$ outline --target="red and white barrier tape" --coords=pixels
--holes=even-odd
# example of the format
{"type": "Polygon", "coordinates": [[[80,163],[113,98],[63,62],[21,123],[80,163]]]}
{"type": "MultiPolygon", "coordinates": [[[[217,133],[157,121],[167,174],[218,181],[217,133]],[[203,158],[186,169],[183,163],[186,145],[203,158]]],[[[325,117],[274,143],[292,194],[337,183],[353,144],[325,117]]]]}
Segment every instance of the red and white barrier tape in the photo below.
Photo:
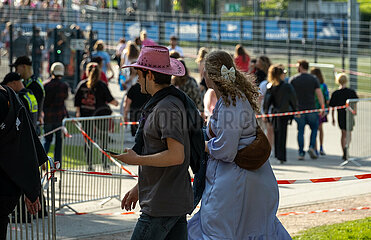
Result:
{"type": "Polygon", "coordinates": [[[123,125],[137,125],[140,123],[138,122],[123,122],[119,124],[122,126],[123,125]]]}
{"type": "Polygon", "coordinates": [[[264,114],[256,115],[256,118],[271,117],[289,116],[296,115],[312,113],[317,112],[333,110],[338,109],[344,109],[348,107],[345,105],[343,106],[332,107],[321,109],[305,110],[293,112],[278,113],[270,114],[264,114]]]}
{"type": "Polygon", "coordinates": [[[311,179],[291,180],[277,180],[277,183],[280,184],[295,184],[314,183],[321,183],[338,182],[343,181],[356,180],[371,179],[371,174],[362,174],[358,175],[349,176],[339,177],[335,177],[319,178],[311,179]]]}
{"type": "MultiPolygon", "coordinates": [[[[277,180],[277,184],[296,184],[317,183],[321,183],[338,182],[343,181],[358,180],[371,179],[371,173],[366,173],[368,174],[363,174],[348,176],[337,177],[315,178],[308,179],[290,180],[277,180]]],[[[128,175],[111,173],[103,172],[89,171],[73,170],[59,169],[55,169],[54,172],[57,171],[61,171],[79,173],[94,175],[118,176],[128,178],[139,177],[137,176],[132,174],[128,175]]],[[[191,180],[192,180],[193,183],[193,177],[191,180]]]]}
{"type": "Polygon", "coordinates": [[[116,160],[113,158],[102,149],[100,147],[82,128],[80,125],[80,123],[74,120],[73,122],[78,129],[84,137],[88,139],[93,145],[94,146],[103,154],[117,166],[119,167],[126,172],[132,177],[135,178],[136,176],[132,174],[132,173],[116,160]]]}
{"type": "Polygon", "coordinates": [[[371,74],[365,73],[354,71],[343,69],[339,68],[335,68],[335,71],[344,72],[349,74],[358,76],[371,77],[371,74]]]}
{"type": "Polygon", "coordinates": [[[67,130],[64,126],[60,126],[62,127],[59,127],[51,131],[39,136],[39,140],[40,139],[56,132],[60,130],[62,130],[65,136],[68,137],[72,137],[67,131],[67,130]]]}
{"type": "Polygon", "coordinates": [[[354,208],[344,209],[340,208],[336,209],[331,209],[317,210],[305,212],[294,212],[280,213],[276,215],[278,216],[285,216],[300,215],[304,215],[317,213],[321,213],[338,212],[342,212],[352,210],[370,210],[371,208],[371,207],[358,207],[354,208]]]}
{"type": "Polygon", "coordinates": [[[79,173],[93,175],[110,176],[115,176],[127,178],[133,179],[131,178],[135,177],[139,177],[135,175],[128,175],[113,173],[104,172],[90,171],[71,170],[62,169],[58,169],[54,171],[58,171],[65,172],[79,173]]]}
{"type": "Polygon", "coordinates": [[[108,213],[93,213],[83,212],[67,213],[56,213],[56,216],[62,216],[79,215],[89,215],[87,214],[91,215],[106,216],[123,215],[130,215],[135,214],[137,213],[132,211],[130,212],[124,212],[108,213]]]}

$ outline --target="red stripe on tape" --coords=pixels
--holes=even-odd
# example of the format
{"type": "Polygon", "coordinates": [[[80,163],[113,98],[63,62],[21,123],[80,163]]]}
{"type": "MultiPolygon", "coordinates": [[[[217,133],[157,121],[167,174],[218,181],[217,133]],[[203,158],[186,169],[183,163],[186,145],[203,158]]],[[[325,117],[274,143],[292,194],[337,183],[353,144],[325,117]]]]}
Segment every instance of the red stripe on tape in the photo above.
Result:
{"type": "Polygon", "coordinates": [[[335,182],[340,180],[342,178],[340,177],[336,177],[332,178],[324,178],[314,179],[310,179],[310,181],[312,181],[314,183],[331,182],[335,182]]]}
{"type": "Polygon", "coordinates": [[[296,180],[277,180],[277,184],[292,184],[296,182],[296,180]]]}
{"type": "Polygon", "coordinates": [[[371,178],[371,174],[363,174],[361,175],[356,175],[354,176],[358,179],[367,179],[371,178]]]}

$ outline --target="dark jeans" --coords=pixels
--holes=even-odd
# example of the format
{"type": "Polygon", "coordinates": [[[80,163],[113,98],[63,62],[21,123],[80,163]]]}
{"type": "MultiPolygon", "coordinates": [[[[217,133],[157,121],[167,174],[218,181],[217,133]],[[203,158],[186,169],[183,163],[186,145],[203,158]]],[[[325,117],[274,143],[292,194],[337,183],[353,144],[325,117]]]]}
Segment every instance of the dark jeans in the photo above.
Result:
{"type": "MultiPolygon", "coordinates": [[[[48,153],[50,148],[51,143],[53,139],[54,134],[55,136],[55,142],[54,155],[54,159],[55,161],[59,161],[61,164],[62,156],[62,139],[61,130],[58,131],[45,137],[44,148],[46,153],[48,153]]],[[[46,123],[44,126],[44,133],[47,133],[57,128],[62,126],[62,123],[46,123]]]]}
{"type": "Polygon", "coordinates": [[[131,240],[150,240],[154,239],[159,240],[188,240],[187,229],[187,223],[185,215],[181,216],[171,217],[152,217],[146,214],[142,213],[139,218],[134,230],[131,240]]]}
{"type": "Polygon", "coordinates": [[[301,118],[295,118],[296,123],[297,121],[298,134],[297,139],[299,147],[299,153],[300,155],[304,155],[304,149],[303,151],[304,145],[304,133],[305,125],[307,125],[308,124],[311,130],[310,141],[310,146],[308,147],[315,149],[316,140],[319,124],[319,117],[318,113],[314,112],[315,113],[303,114],[299,117],[301,118]]]}
{"type": "Polygon", "coordinates": [[[287,129],[288,122],[291,118],[287,116],[283,116],[281,117],[277,117],[273,119],[274,129],[274,145],[275,157],[279,160],[286,161],[286,149],[287,129]]]}

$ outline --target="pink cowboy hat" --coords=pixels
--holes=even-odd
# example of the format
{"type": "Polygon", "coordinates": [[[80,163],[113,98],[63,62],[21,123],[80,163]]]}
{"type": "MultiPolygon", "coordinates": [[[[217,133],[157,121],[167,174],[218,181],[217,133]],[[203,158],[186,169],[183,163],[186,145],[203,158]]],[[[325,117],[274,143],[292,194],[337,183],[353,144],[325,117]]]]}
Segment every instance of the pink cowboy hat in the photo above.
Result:
{"type": "Polygon", "coordinates": [[[137,61],[133,64],[123,66],[123,68],[132,67],[146,69],[156,72],[168,75],[181,76],[185,76],[185,69],[182,63],[174,58],[170,58],[169,51],[166,47],[162,46],[144,46],[141,50],[140,54],[137,61]]]}

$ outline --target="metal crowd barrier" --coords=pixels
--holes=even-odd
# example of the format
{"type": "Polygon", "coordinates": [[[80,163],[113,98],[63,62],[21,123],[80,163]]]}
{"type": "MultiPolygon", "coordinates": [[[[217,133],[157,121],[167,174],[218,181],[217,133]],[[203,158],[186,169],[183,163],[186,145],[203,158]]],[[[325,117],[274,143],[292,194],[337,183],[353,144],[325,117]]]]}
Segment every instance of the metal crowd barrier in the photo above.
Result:
{"type": "MultiPolygon", "coordinates": [[[[18,204],[12,214],[9,215],[9,222],[7,235],[7,239],[11,240],[14,239],[38,239],[49,239],[56,240],[56,229],[55,206],[55,183],[56,179],[53,171],[47,173],[41,177],[42,189],[39,199],[41,206],[41,210],[38,214],[34,215],[29,214],[26,208],[24,201],[24,195],[22,195],[20,199],[18,204]]],[[[54,168],[54,164],[52,160],[53,159],[49,159],[49,165],[50,169],[54,168]]]]}
{"type": "Polygon", "coordinates": [[[346,105],[350,107],[346,110],[346,117],[347,121],[346,123],[347,133],[346,144],[348,151],[348,159],[341,164],[341,167],[349,163],[352,163],[358,166],[362,165],[356,161],[362,160],[366,160],[371,159],[371,127],[370,123],[371,115],[371,98],[364,98],[362,99],[348,99],[346,105]]]}
{"type": "MultiPolygon", "coordinates": [[[[122,115],[107,116],[64,119],[63,125],[68,133],[64,135],[62,145],[62,156],[61,169],[69,170],[107,172],[115,174],[119,174],[123,171],[111,162],[108,157],[101,153],[96,145],[103,149],[107,148],[112,151],[117,152],[122,152],[124,147],[124,129],[122,126],[122,115]],[[80,125],[88,137],[84,136],[75,125],[80,125]]],[[[121,191],[121,186],[122,180],[114,176],[90,175],[74,172],[61,172],[59,184],[59,209],[67,207],[75,211],[70,205],[84,202],[100,200],[104,199],[103,204],[114,198],[120,199],[121,191]]]]}

